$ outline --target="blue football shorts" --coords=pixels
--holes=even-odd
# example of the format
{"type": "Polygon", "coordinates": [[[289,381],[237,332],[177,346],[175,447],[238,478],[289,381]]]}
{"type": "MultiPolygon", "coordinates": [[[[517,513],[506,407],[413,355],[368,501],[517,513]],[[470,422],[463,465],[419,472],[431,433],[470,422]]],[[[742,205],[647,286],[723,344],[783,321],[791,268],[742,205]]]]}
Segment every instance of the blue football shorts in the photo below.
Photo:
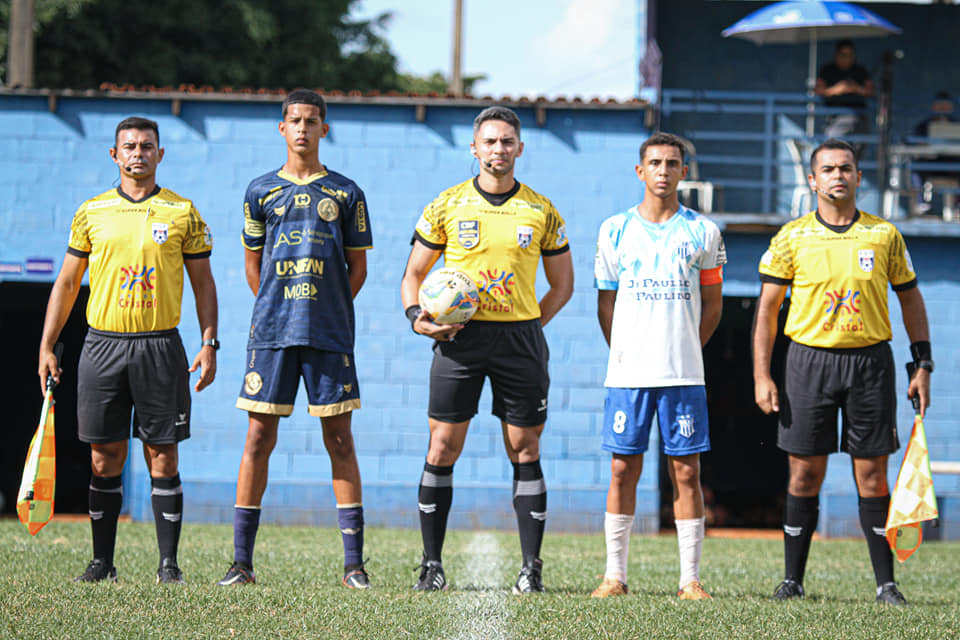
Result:
{"type": "Polygon", "coordinates": [[[645,388],[607,388],[602,433],[602,449],[624,455],[643,454],[649,447],[649,437],[653,421],[656,416],[661,432],[661,451],[670,456],[683,456],[710,450],[708,416],[705,387],[701,385],[689,386],[645,388]]]}
{"type": "Polygon", "coordinates": [[[236,407],[247,411],[273,415],[288,416],[292,413],[300,379],[303,378],[308,398],[308,411],[310,415],[322,417],[338,415],[360,408],[359,388],[352,354],[318,350],[308,347],[288,347],[279,349],[248,349],[246,373],[236,407]]]}

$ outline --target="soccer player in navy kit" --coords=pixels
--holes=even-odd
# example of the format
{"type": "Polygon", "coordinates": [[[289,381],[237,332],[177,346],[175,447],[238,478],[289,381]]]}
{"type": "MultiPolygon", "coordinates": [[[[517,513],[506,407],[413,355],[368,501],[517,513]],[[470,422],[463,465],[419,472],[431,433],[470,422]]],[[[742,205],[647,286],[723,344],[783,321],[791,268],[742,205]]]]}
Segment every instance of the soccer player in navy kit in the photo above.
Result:
{"type": "Polygon", "coordinates": [[[249,429],[239,472],[234,520],[234,562],[219,585],[231,585],[256,582],[251,559],[267,480],[269,457],[277,441],[279,417],[291,415],[300,377],[304,379],[309,401],[309,413],[321,418],[323,440],[331,460],[333,484],[345,554],[343,584],[350,588],[370,588],[362,560],[363,520],[361,481],[351,430],[351,412],[361,406],[353,355],[355,329],[353,300],[366,278],[366,250],[373,246],[364,193],[351,179],[325,168],[318,158],[319,140],[327,135],[326,106],[320,95],[301,88],[290,93],[283,103],[279,130],[287,145],[287,160],[283,167],[252,180],[244,201],[245,226],[242,234],[247,282],[256,296],[248,345],[246,374],[237,407],[249,412],[249,429]]]}

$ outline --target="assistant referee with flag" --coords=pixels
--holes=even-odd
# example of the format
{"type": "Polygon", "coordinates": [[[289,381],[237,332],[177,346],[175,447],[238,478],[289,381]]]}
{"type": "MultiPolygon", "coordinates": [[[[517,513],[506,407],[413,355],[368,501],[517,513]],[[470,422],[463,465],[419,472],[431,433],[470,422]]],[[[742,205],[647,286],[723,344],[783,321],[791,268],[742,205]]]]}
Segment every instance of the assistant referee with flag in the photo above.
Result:
{"type": "Polygon", "coordinates": [[[893,605],[907,604],[894,581],[892,556],[884,534],[890,498],[887,480],[888,456],[899,448],[896,426],[895,369],[889,342],[892,336],[887,297],[888,284],[892,286],[899,299],[917,371],[909,383],[908,396],[919,396],[921,416],[930,404],[930,376],[933,366],[925,306],[904,240],[892,223],[856,209],[856,193],[861,177],[854,148],[843,140],[829,139],[812,151],[809,185],[817,193],[817,210],[781,227],[762,258],[759,269],[762,286],[753,333],[753,358],[756,402],[765,413],[779,412],[778,446],[789,454],[789,482],[784,521],[785,575],[773,597],[781,601],[804,596],[804,570],[819,511],[819,494],[826,472],[828,455],[838,450],[837,411],[843,416],[839,450],[850,454],[859,497],[859,513],[877,583],[876,601],[893,605]],[[777,331],[778,313],[789,286],[791,301],[784,333],[790,339],[781,394],[770,374],[771,356],[777,331]]]}

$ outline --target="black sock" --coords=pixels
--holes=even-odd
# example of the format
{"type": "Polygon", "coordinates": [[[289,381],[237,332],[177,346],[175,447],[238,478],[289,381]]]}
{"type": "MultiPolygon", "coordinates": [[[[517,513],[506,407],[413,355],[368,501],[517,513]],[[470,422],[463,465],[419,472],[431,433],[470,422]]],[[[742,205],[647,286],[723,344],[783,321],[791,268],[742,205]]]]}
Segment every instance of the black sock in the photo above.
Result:
{"type": "Polygon", "coordinates": [[[427,561],[440,561],[447,523],[448,516],[452,502],[453,484],[453,466],[435,466],[425,462],[419,487],[418,504],[424,552],[427,561]]]}
{"type": "Polygon", "coordinates": [[[93,475],[91,479],[88,495],[89,512],[92,533],[94,558],[103,559],[109,567],[113,565],[118,520],[122,504],[122,489],[121,476],[107,477],[100,477],[93,475]]]}
{"type": "Polygon", "coordinates": [[[168,478],[151,478],[152,491],[151,498],[155,522],[158,546],[162,565],[165,559],[172,560],[176,564],[178,545],[181,531],[183,503],[182,489],[179,474],[168,478]]]}
{"type": "Polygon", "coordinates": [[[894,580],[893,555],[885,535],[885,527],[890,499],[890,495],[870,498],[859,497],[859,513],[861,526],[865,536],[871,561],[878,586],[894,580]]]}
{"type": "Polygon", "coordinates": [[[784,523],[784,537],[785,579],[795,581],[802,584],[804,577],[806,564],[813,535],[816,529],[819,515],[819,496],[805,497],[794,496],[788,493],[786,499],[784,523]]]}
{"type": "Polygon", "coordinates": [[[514,476],[513,483],[513,503],[517,518],[523,561],[525,566],[531,566],[533,561],[539,558],[547,513],[547,496],[544,478],[539,460],[527,463],[513,463],[514,476]]]}

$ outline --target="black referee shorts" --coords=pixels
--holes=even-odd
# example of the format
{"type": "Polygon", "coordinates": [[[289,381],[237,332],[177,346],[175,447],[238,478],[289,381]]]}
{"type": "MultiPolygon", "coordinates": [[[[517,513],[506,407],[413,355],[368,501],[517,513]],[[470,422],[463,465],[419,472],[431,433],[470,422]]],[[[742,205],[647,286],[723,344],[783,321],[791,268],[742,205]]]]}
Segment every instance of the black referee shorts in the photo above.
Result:
{"type": "Polygon", "coordinates": [[[875,457],[891,454],[899,448],[896,424],[895,369],[891,349],[887,342],[857,349],[830,349],[810,347],[791,341],[788,346],[778,439],[779,448],[794,455],[823,455],[838,451],[837,417],[840,410],[843,418],[839,450],[856,457],[875,457]]]}
{"type": "Polygon", "coordinates": [[[484,380],[489,377],[493,394],[492,414],[509,424],[521,427],[539,426],[546,421],[549,384],[548,364],[549,352],[539,319],[518,322],[470,321],[457,333],[453,342],[435,342],[430,378],[429,417],[451,423],[465,422],[476,415],[484,380]]]}
{"type": "Polygon", "coordinates": [[[135,333],[105,332],[90,328],[85,339],[78,368],[78,436],[82,442],[101,444],[126,440],[131,437],[131,413],[133,409],[133,434],[145,443],[159,445],[176,443],[189,437],[191,399],[189,391],[188,364],[180,336],[176,329],[161,332],[135,333]]]}

